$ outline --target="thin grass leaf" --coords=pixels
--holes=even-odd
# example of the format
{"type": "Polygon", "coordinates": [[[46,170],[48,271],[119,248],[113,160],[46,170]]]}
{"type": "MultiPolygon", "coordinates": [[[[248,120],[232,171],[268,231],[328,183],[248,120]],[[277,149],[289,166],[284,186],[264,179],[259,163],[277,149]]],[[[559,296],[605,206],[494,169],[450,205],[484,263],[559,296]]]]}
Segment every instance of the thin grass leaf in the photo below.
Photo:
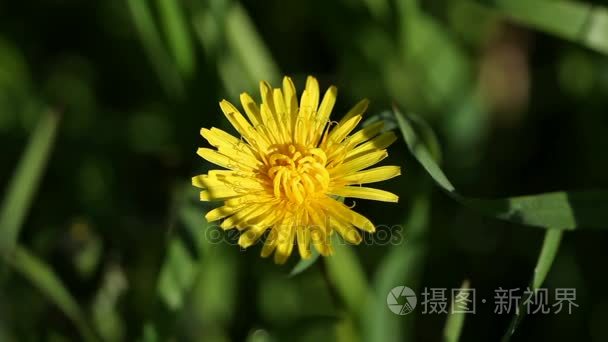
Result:
{"type": "Polygon", "coordinates": [[[495,0],[477,1],[486,4],[511,19],[526,26],[537,29],[580,44],[608,55],[608,9],[597,5],[573,1],[529,0],[495,0]]]}
{"type": "Polygon", "coordinates": [[[465,197],[457,192],[455,188],[433,159],[424,141],[421,140],[414,127],[416,123],[422,120],[411,114],[405,115],[395,109],[395,114],[400,128],[408,148],[439,187],[454,199],[464,205],[485,215],[515,223],[543,228],[572,230],[578,228],[608,229],[608,191],[600,190],[573,192],[563,191],[505,198],[493,199],[486,199],[465,197]]]}
{"type": "Polygon", "coordinates": [[[226,18],[231,11],[232,6],[229,8],[221,8],[217,10],[200,10],[193,15],[192,22],[197,37],[206,55],[209,60],[215,60],[219,78],[223,87],[229,98],[238,98],[240,93],[245,89],[253,90],[257,86],[257,82],[263,78],[255,80],[251,76],[249,71],[242,62],[242,56],[237,56],[237,52],[228,46],[226,39],[226,18]]]}
{"type": "Polygon", "coordinates": [[[524,309],[525,302],[531,298],[542,285],[551,267],[559,249],[559,248],[563,234],[563,230],[548,229],[545,235],[542,247],[529,288],[533,292],[521,299],[515,314],[512,319],[508,329],[502,339],[503,342],[508,342],[523,319],[526,313],[524,309]]]}
{"type": "Polygon", "coordinates": [[[238,3],[234,3],[225,18],[226,38],[228,46],[235,54],[246,70],[252,80],[266,80],[276,85],[280,80],[280,74],[279,69],[273,59],[271,54],[251,19],[243,7],[238,3]]]}
{"type": "Polygon", "coordinates": [[[196,266],[196,262],[190,254],[179,237],[175,237],[171,241],[168,247],[168,251],[161,269],[157,286],[157,291],[162,301],[166,304],[168,308],[174,311],[181,309],[184,304],[187,293],[191,290],[195,280],[197,271],[196,266]]]}
{"type": "Polygon", "coordinates": [[[450,315],[448,316],[446,324],[444,330],[444,342],[458,342],[460,338],[465,319],[465,312],[455,311],[455,309],[457,304],[456,299],[464,290],[468,290],[470,288],[470,284],[468,280],[465,280],[460,287],[459,291],[453,299],[451,306],[450,315]]]}
{"type": "Polygon", "coordinates": [[[319,253],[313,248],[311,251],[312,255],[307,259],[301,259],[294,267],[289,274],[289,277],[293,277],[303,272],[313,265],[315,264],[319,257],[319,253]]]}
{"type": "Polygon", "coordinates": [[[57,130],[59,118],[56,113],[48,112],[39,122],[33,133],[11,180],[0,211],[0,253],[5,254],[10,253],[15,246],[20,230],[33,198],[41,179],[51,151],[55,138],[57,130]]]}
{"type": "Polygon", "coordinates": [[[182,74],[187,77],[191,77],[195,70],[195,55],[189,29],[186,21],[184,17],[183,9],[180,1],[172,0],[157,0],[160,17],[168,43],[176,63],[182,74]]]}
{"type": "Polygon", "coordinates": [[[26,278],[42,292],[46,295],[49,300],[59,307],[74,324],[76,326],[84,340],[89,341],[94,341],[97,339],[88,326],[84,319],[84,315],[76,301],[71,295],[57,276],[47,264],[40,260],[25,249],[18,246],[13,251],[6,259],[9,264],[26,278]]]}
{"type": "Polygon", "coordinates": [[[406,241],[391,247],[388,253],[378,265],[373,282],[374,298],[367,302],[366,316],[361,319],[363,327],[364,339],[370,341],[414,341],[413,329],[412,329],[415,317],[415,311],[403,317],[388,311],[386,305],[386,297],[392,288],[402,285],[410,287],[415,291],[419,288],[424,262],[428,247],[426,239],[430,209],[429,191],[422,190],[414,197],[411,208],[408,212],[404,226],[404,234],[408,237],[406,241]]]}
{"type": "Polygon", "coordinates": [[[160,34],[157,29],[150,9],[146,0],[128,0],[127,2],[136,28],[140,39],[147,54],[166,92],[172,96],[181,96],[184,90],[184,86],[180,77],[169,55],[164,47],[160,34]]]}
{"type": "Polygon", "coordinates": [[[372,293],[364,272],[362,267],[354,251],[349,244],[345,242],[334,234],[332,244],[334,248],[334,254],[330,257],[322,258],[326,265],[328,275],[338,294],[346,306],[349,312],[358,317],[363,314],[364,304],[368,298],[368,294],[372,293]]]}

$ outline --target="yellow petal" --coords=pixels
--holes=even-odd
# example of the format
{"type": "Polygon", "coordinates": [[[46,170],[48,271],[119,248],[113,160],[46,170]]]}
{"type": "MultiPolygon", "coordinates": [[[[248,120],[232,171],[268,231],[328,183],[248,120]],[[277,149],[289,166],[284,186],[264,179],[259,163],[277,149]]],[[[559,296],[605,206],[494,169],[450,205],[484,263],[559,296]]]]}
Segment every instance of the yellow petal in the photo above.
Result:
{"type": "Polygon", "coordinates": [[[250,129],[250,124],[242,115],[236,107],[226,100],[222,100],[219,104],[222,111],[233,126],[243,137],[247,137],[250,129]]]}
{"type": "Polygon", "coordinates": [[[268,140],[253,127],[249,121],[229,102],[225,100],[220,101],[220,106],[224,114],[231,124],[244,139],[248,142],[253,145],[259,146],[263,149],[269,145],[268,140]]]}
{"type": "Polygon", "coordinates": [[[225,174],[215,172],[211,172],[207,175],[199,175],[192,178],[192,184],[197,187],[205,189],[214,189],[228,187],[238,193],[253,193],[265,190],[263,185],[260,181],[247,177],[240,177],[237,173],[225,174]]]}
{"type": "Polygon", "coordinates": [[[234,198],[228,199],[224,205],[233,206],[253,205],[261,203],[268,203],[272,204],[275,197],[265,193],[257,193],[255,194],[249,194],[234,198]]]}
{"type": "Polygon", "coordinates": [[[259,85],[261,97],[262,97],[262,104],[266,104],[273,113],[274,111],[274,103],[272,95],[272,88],[269,83],[265,81],[261,81],[259,85]]]}
{"type": "Polygon", "coordinates": [[[382,131],[384,125],[384,121],[379,121],[371,124],[363,128],[347,138],[346,142],[350,146],[355,146],[368,140],[371,139],[377,135],[382,131]]]}
{"type": "Polygon", "coordinates": [[[398,202],[398,196],[394,194],[387,191],[382,190],[373,188],[353,186],[345,186],[329,190],[328,193],[338,196],[345,197],[358,198],[372,200],[388,202],[398,202]]]}
{"type": "Polygon", "coordinates": [[[367,109],[367,108],[369,104],[369,100],[368,99],[364,99],[360,101],[339,121],[339,124],[342,124],[349,120],[353,117],[359,115],[363,115],[367,109]]]}
{"type": "Polygon", "coordinates": [[[269,227],[271,225],[279,219],[277,212],[269,212],[258,222],[242,233],[239,237],[238,243],[241,247],[246,248],[250,246],[260,238],[263,234],[269,227]]]}
{"type": "Polygon", "coordinates": [[[261,119],[260,112],[259,108],[257,104],[251,97],[248,93],[241,93],[240,96],[241,104],[244,109],[247,116],[254,127],[258,127],[261,123],[261,119]]]}
{"type": "Polygon", "coordinates": [[[338,124],[329,134],[325,143],[329,146],[341,143],[352,130],[357,126],[360,121],[362,117],[360,116],[354,116],[343,124],[338,124]]]}
{"type": "Polygon", "coordinates": [[[263,125],[266,129],[265,131],[269,141],[276,144],[282,142],[281,133],[277,124],[277,120],[276,120],[272,111],[269,106],[264,102],[261,107],[261,113],[263,125]]]}
{"type": "Polygon", "coordinates": [[[345,223],[337,219],[332,218],[330,222],[331,227],[339,233],[345,241],[354,244],[358,244],[363,240],[357,229],[354,228],[351,224],[345,223]]]}
{"type": "Polygon", "coordinates": [[[231,158],[216,151],[208,148],[200,148],[197,150],[197,154],[207,161],[231,170],[240,170],[251,171],[252,167],[242,163],[236,161],[231,158]]]}
{"type": "Polygon", "coordinates": [[[328,198],[323,201],[323,207],[330,213],[337,216],[340,220],[345,222],[350,223],[359,228],[366,231],[370,232],[374,232],[375,228],[372,222],[368,219],[362,215],[352,210],[342,203],[330,198],[328,198]]]}
{"type": "Polygon", "coordinates": [[[291,129],[290,125],[291,121],[291,117],[289,115],[285,106],[285,102],[282,91],[279,89],[274,89],[273,95],[276,115],[277,126],[279,130],[279,134],[281,141],[286,142],[290,139],[291,133],[291,129]]]}
{"type": "Polygon", "coordinates": [[[235,207],[225,206],[226,205],[219,207],[212,210],[206,213],[205,217],[208,222],[212,222],[226,217],[233,214],[237,211],[241,209],[243,207],[235,207]]]}
{"type": "Polygon", "coordinates": [[[276,249],[274,256],[274,262],[278,264],[284,264],[290,255],[293,249],[293,243],[295,235],[295,227],[288,227],[283,225],[279,231],[279,236],[276,249]]]}
{"type": "Polygon", "coordinates": [[[392,144],[397,138],[394,132],[390,131],[382,134],[358,146],[346,154],[346,160],[355,157],[360,154],[366,152],[374,150],[381,150],[386,148],[392,144]]]}
{"type": "Polygon", "coordinates": [[[224,200],[233,197],[239,196],[239,194],[228,188],[216,188],[218,189],[200,191],[200,201],[211,201],[224,200]]]}
{"type": "Polygon", "coordinates": [[[313,76],[308,76],[306,82],[305,90],[303,91],[307,93],[306,99],[302,98],[300,105],[301,107],[305,107],[308,111],[312,112],[316,112],[318,107],[319,99],[320,95],[319,94],[319,88],[318,81],[313,76]]]}
{"type": "Polygon", "coordinates": [[[330,86],[326,92],[321,103],[319,108],[317,117],[319,121],[317,128],[323,128],[328,120],[335,104],[337,96],[337,88],[334,86],[330,86]]]}
{"type": "Polygon", "coordinates": [[[312,242],[316,250],[323,256],[328,256],[332,254],[332,250],[329,241],[329,234],[330,230],[327,226],[328,222],[327,221],[328,219],[325,214],[323,210],[317,210],[312,207],[308,207],[308,214],[311,219],[311,221],[308,228],[310,231],[312,242]]]}
{"type": "Polygon", "coordinates": [[[335,177],[339,177],[341,175],[348,175],[373,165],[379,162],[388,156],[388,155],[385,149],[380,151],[372,151],[356,157],[335,167],[328,170],[331,176],[335,177]]]}
{"type": "Polygon", "coordinates": [[[278,240],[278,229],[274,227],[272,229],[266,238],[264,245],[261,252],[261,256],[265,258],[271,255],[272,253],[276,248],[278,240]]]}
{"type": "Polygon", "coordinates": [[[236,226],[237,228],[242,227],[248,226],[248,223],[264,214],[270,210],[271,206],[265,203],[263,204],[256,204],[246,207],[239,211],[235,212],[235,214],[225,219],[219,226],[223,229],[228,229],[236,226]]]}
{"type": "Polygon", "coordinates": [[[223,131],[213,127],[211,130],[203,129],[201,131],[201,135],[213,146],[217,148],[220,153],[247,164],[250,168],[255,168],[261,164],[256,155],[251,148],[251,146],[223,131]]]}
{"type": "Polygon", "coordinates": [[[401,174],[400,167],[396,166],[382,166],[374,168],[357,172],[353,174],[339,178],[335,182],[350,184],[363,184],[377,182],[389,179],[397,176],[401,174]]]}
{"type": "Polygon", "coordinates": [[[201,136],[203,136],[212,146],[216,147],[222,145],[232,145],[237,144],[241,142],[239,139],[228,133],[218,128],[213,127],[210,129],[202,128],[200,131],[201,136]]]}
{"type": "Polygon", "coordinates": [[[306,227],[296,226],[297,232],[297,240],[299,253],[302,259],[306,259],[310,258],[312,254],[310,248],[310,230],[306,227]]]}
{"type": "Polygon", "coordinates": [[[293,123],[298,111],[298,106],[296,90],[292,80],[287,76],[283,78],[283,91],[286,108],[292,119],[291,123],[293,123]]]}

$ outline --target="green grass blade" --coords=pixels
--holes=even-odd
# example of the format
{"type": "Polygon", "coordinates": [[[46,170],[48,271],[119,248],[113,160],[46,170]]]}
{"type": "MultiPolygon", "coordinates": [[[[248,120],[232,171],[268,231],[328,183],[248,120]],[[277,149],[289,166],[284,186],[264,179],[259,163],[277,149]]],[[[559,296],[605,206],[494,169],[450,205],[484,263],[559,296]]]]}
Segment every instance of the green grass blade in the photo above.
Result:
{"type": "Polygon", "coordinates": [[[182,308],[185,302],[186,297],[194,283],[197,271],[196,264],[196,260],[191,256],[186,247],[179,237],[175,237],[170,241],[165,259],[160,271],[157,287],[157,291],[159,296],[163,302],[171,310],[176,311],[182,308]]]}
{"type": "Polygon", "coordinates": [[[289,274],[289,278],[297,275],[303,272],[313,265],[315,264],[319,257],[319,255],[317,251],[313,248],[311,251],[312,255],[307,259],[301,259],[294,267],[289,274]]]}
{"type": "Polygon", "coordinates": [[[480,1],[490,6],[502,14],[526,26],[540,30],[583,45],[608,55],[608,11],[605,7],[579,2],[569,1],[531,0],[494,0],[492,1],[480,1]]]}
{"type": "Polygon", "coordinates": [[[280,80],[280,73],[279,69],[275,63],[270,52],[258,32],[254,24],[243,7],[239,3],[234,3],[232,7],[228,12],[225,19],[226,31],[226,38],[229,48],[233,51],[245,68],[251,79],[256,80],[266,80],[276,85],[280,80]]]}
{"type": "Polygon", "coordinates": [[[573,230],[579,228],[608,229],[608,191],[600,190],[577,192],[570,192],[564,191],[495,199],[483,199],[466,197],[458,193],[447,177],[434,160],[425,143],[419,136],[415,128],[417,122],[422,120],[413,115],[405,115],[395,109],[396,118],[406,143],[411,152],[439,187],[449,194],[452,198],[464,205],[488,216],[519,224],[545,228],[573,230]]]}
{"type": "Polygon", "coordinates": [[[368,298],[367,296],[371,293],[369,285],[362,267],[353,249],[349,244],[345,242],[334,234],[334,238],[332,240],[332,244],[334,248],[334,254],[330,257],[322,258],[326,265],[328,275],[332,284],[348,310],[354,317],[359,317],[363,314],[364,304],[368,298]]]}
{"type": "Polygon", "coordinates": [[[84,315],[77,303],[50,267],[22,247],[16,247],[11,255],[7,257],[7,262],[47,296],[50,301],[57,305],[76,326],[85,341],[95,341],[96,339],[94,335],[84,320],[84,315]]]}
{"type": "Polygon", "coordinates": [[[180,1],[172,0],[157,0],[161,22],[162,22],[166,36],[176,64],[184,76],[191,77],[195,70],[195,55],[190,33],[183,11],[180,1]]]}
{"type": "MultiPolygon", "coordinates": [[[[456,304],[455,299],[457,297],[454,297],[452,303],[452,308],[448,317],[444,330],[444,342],[458,342],[460,338],[465,319],[466,313],[462,312],[454,312],[453,308],[456,304]]],[[[469,280],[465,280],[461,286],[460,290],[466,290],[470,288],[469,280]]],[[[460,295],[460,291],[459,292],[456,296],[460,295]]]]}
{"type": "Polygon", "coordinates": [[[9,184],[0,212],[0,253],[9,253],[15,246],[20,229],[41,179],[55,139],[59,118],[56,113],[50,112],[42,117],[34,131],[31,137],[24,153],[9,184]]]}
{"type": "MultiPolygon", "coordinates": [[[[535,267],[533,276],[529,286],[530,290],[534,292],[542,286],[557,254],[563,235],[563,231],[554,229],[548,229],[545,235],[541,251],[537,263],[535,267]]],[[[531,296],[530,295],[521,299],[516,312],[512,319],[508,329],[502,339],[503,342],[508,342],[523,319],[526,313],[524,309],[525,303],[531,296]]]]}
{"type": "Polygon", "coordinates": [[[402,285],[411,287],[416,293],[420,286],[421,276],[428,247],[426,236],[429,224],[430,204],[429,192],[425,190],[416,195],[413,200],[412,206],[406,217],[403,234],[407,235],[407,240],[391,247],[388,253],[379,264],[373,279],[374,299],[367,302],[366,316],[362,318],[364,340],[373,341],[398,342],[414,340],[413,330],[416,311],[403,316],[396,315],[387,309],[386,302],[388,294],[393,287],[402,285]]]}
{"type": "Polygon", "coordinates": [[[155,25],[151,11],[146,0],[127,0],[128,5],[136,28],[140,39],[147,54],[156,71],[161,82],[167,93],[173,96],[181,96],[184,90],[182,81],[169,55],[165,49],[160,34],[155,25]]]}
{"type": "Polygon", "coordinates": [[[554,259],[557,254],[563,234],[563,232],[558,230],[548,230],[545,234],[543,245],[534,271],[534,275],[532,281],[532,286],[535,290],[540,287],[544,281],[550,269],[554,259]]]}

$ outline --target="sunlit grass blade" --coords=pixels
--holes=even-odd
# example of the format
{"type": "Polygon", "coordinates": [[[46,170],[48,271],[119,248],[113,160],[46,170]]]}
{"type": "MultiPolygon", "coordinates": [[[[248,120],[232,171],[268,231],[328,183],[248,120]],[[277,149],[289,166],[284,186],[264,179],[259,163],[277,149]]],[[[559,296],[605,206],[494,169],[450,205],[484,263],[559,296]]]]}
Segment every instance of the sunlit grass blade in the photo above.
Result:
{"type": "Polygon", "coordinates": [[[172,234],[169,244],[169,248],[159,275],[157,286],[157,292],[164,304],[175,312],[182,312],[187,311],[192,316],[193,324],[207,324],[214,327],[201,336],[212,336],[216,333],[224,333],[224,325],[228,323],[234,313],[236,300],[235,292],[237,287],[238,265],[234,255],[227,252],[224,232],[217,226],[206,221],[204,213],[196,206],[191,203],[191,199],[197,197],[197,191],[189,185],[185,185],[176,187],[171,210],[173,218],[170,223],[172,234]]]}
{"type": "Polygon", "coordinates": [[[59,118],[55,112],[50,112],[42,117],[35,129],[33,133],[10,182],[0,210],[0,253],[9,253],[15,246],[23,222],[39,184],[41,179],[55,139],[59,118]]]}
{"type": "Polygon", "coordinates": [[[318,260],[319,256],[318,252],[314,249],[312,249],[310,258],[306,259],[301,259],[294,267],[290,272],[289,275],[291,277],[295,276],[303,272],[310,267],[315,264],[316,261],[318,260]]]}
{"type": "Polygon", "coordinates": [[[520,224],[544,228],[573,230],[579,228],[608,229],[608,191],[600,190],[573,192],[564,191],[495,199],[483,199],[466,197],[458,193],[447,177],[433,159],[424,141],[419,137],[414,126],[420,119],[411,114],[405,115],[395,109],[395,114],[401,131],[407,145],[411,152],[439,187],[449,194],[452,198],[464,205],[488,216],[520,224]]]}
{"type": "Polygon", "coordinates": [[[444,330],[444,342],[458,342],[460,338],[465,319],[466,313],[458,310],[454,310],[457,304],[456,299],[460,294],[464,290],[468,290],[470,287],[469,281],[465,280],[462,284],[458,292],[454,298],[452,298],[452,302],[450,312],[444,330]]]}
{"type": "Polygon", "coordinates": [[[197,37],[208,59],[215,60],[218,73],[222,84],[229,98],[237,98],[244,89],[255,90],[260,80],[275,82],[279,80],[279,71],[269,52],[244,8],[239,3],[221,3],[221,5],[198,8],[192,16],[192,23],[197,37]]]}
{"type": "Polygon", "coordinates": [[[194,283],[196,274],[196,263],[182,242],[179,237],[175,237],[170,242],[165,260],[160,272],[159,277],[157,291],[162,301],[172,310],[179,310],[184,304],[186,295],[190,290],[194,283]]]}
{"type": "Polygon", "coordinates": [[[328,277],[343,302],[348,310],[353,316],[358,317],[364,314],[364,304],[368,299],[368,294],[371,294],[371,290],[362,267],[352,247],[334,234],[334,236],[332,244],[334,248],[334,253],[331,257],[323,258],[323,260],[326,264],[328,277]]]}
{"type": "MultiPolygon", "coordinates": [[[[400,84],[405,89],[411,85],[426,90],[418,92],[419,98],[409,98],[407,102],[422,103],[429,105],[444,105],[459,106],[463,95],[463,90],[470,87],[469,71],[470,67],[465,51],[460,44],[440,22],[426,12],[421,1],[415,0],[405,0],[395,2],[395,14],[398,18],[399,30],[399,46],[402,59],[406,66],[409,80],[394,80],[395,84],[400,84]],[[434,58],[427,58],[430,54],[434,58]]],[[[412,91],[401,91],[406,96],[411,96],[412,91]]],[[[396,101],[402,101],[403,96],[398,96],[396,101]]]]}
{"type": "Polygon", "coordinates": [[[226,39],[229,47],[236,55],[247,71],[251,79],[256,80],[266,80],[274,84],[280,82],[280,74],[279,69],[274,61],[270,52],[262,39],[250,17],[242,6],[238,3],[234,3],[225,18],[226,39]]]}
{"type": "Polygon", "coordinates": [[[386,297],[393,287],[402,285],[410,287],[416,292],[420,285],[421,276],[428,247],[426,238],[430,211],[429,191],[422,191],[414,197],[411,209],[407,213],[403,231],[401,233],[408,237],[407,240],[391,247],[387,255],[381,260],[374,275],[373,288],[373,298],[367,302],[365,317],[362,320],[364,339],[370,341],[414,341],[413,326],[416,311],[404,316],[396,315],[386,308],[386,297]]]}
{"type": "Polygon", "coordinates": [[[539,256],[532,280],[532,286],[535,290],[541,286],[545,279],[557,254],[561,241],[563,233],[562,231],[549,229],[545,234],[541,252],[539,256]]]}
{"type": "Polygon", "coordinates": [[[185,184],[175,187],[170,209],[171,217],[169,227],[172,236],[168,240],[166,253],[159,274],[157,285],[157,293],[163,303],[171,310],[176,311],[181,309],[186,303],[187,297],[195,283],[199,272],[198,265],[199,261],[197,257],[203,257],[208,251],[208,236],[206,231],[209,226],[200,211],[189,203],[188,199],[196,196],[196,191],[190,186],[185,184]],[[187,247],[190,240],[193,244],[194,250],[192,251],[187,247]]]}
{"type": "Polygon", "coordinates": [[[157,29],[147,0],[128,0],[127,2],[136,28],[140,39],[147,54],[156,71],[165,90],[169,94],[173,96],[179,96],[183,93],[184,87],[180,76],[162,42],[160,34],[157,29]]]}
{"type": "Polygon", "coordinates": [[[188,27],[187,22],[184,17],[184,11],[180,1],[172,0],[157,0],[161,22],[162,22],[166,37],[176,63],[183,75],[187,77],[191,77],[195,70],[195,55],[191,38],[191,33],[188,27]]]}
{"type": "Polygon", "coordinates": [[[569,1],[533,0],[492,0],[490,1],[479,1],[492,7],[502,14],[522,24],[583,45],[608,55],[608,9],[600,6],[582,2],[569,1]]]}
{"type": "Polygon", "coordinates": [[[88,326],[84,318],[84,314],[81,310],[76,301],[71,295],[60,280],[48,265],[23,248],[17,246],[13,251],[6,259],[9,264],[26,278],[42,292],[46,295],[49,300],[59,307],[74,324],[76,326],[84,340],[89,341],[94,341],[97,339],[88,326]]]}
{"type": "Polygon", "coordinates": [[[121,267],[117,265],[108,266],[103,276],[103,280],[98,288],[91,305],[91,319],[93,328],[103,341],[121,341],[125,339],[126,322],[121,315],[120,306],[122,298],[128,286],[126,276],[121,267]]]}
{"type": "MultiPolygon", "coordinates": [[[[564,231],[553,229],[548,229],[545,235],[542,247],[529,288],[534,294],[541,287],[548,273],[558,252],[562,237],[564,231]]],[[[510,340],[516,329],[524,317],[526,313],[524,309],[526,300],[530,299],[533,294],[521,298],[518,308],[512,319],[508,329],[502,339],[503,342],[506,342],[510,340]]]]}

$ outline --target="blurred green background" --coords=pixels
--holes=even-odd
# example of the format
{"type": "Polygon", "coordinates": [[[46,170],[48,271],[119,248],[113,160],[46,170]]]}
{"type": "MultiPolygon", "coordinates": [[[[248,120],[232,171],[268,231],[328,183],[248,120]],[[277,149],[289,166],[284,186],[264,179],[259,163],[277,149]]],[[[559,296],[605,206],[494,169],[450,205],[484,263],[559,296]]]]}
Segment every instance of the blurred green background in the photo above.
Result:
{"type": "MultiPolygon", "coordinates": [[[[0,341],[241,341],[328,340],[351,341],[432,341],[444,339],[447,315],[423,315],[419,309],[405,317],[392,314],[385,305],[389,289],[403,284],[421,292],[423,288],[458,288],[466,278],[481,297],[491,302],[496,288],[525,288],[532,276],[543,240],[543,230],[501,222],[462,207],[436,188],[400,140],[389,149],[389,163],[403,166],[403,176],[379,185],[400,195],[398,205],[357,201],[357,210],[371,218],[391,240],[353,246],[337,245],[335,257],[318,261],[297,275],[289,276],[299,257],[295,253],[284,267],[259,257],[259,244],[243,252],[233,243],[236,235],[207,225],[203,217],[210,205],[199,202],[189,178],[211,167],[194,153],[206,144],[198,134],[201,127],[229,128],[217,105],[222,98],[237,102],[239,93],[246,90],[257,99],[257,81],[265,79],[277,86],[283,74],[291,75],[300,90],[308,73],[316,76],[324,89],[333,83],[340,89],[334,120],[363,97],[371,99],[369,117],[385,113],[395,105],[426,118],[438,135],[446,173],[464,194],[482,197],[501,197],[559,190],[608,189],[608,11],[601,3],[542,0],[483,1],[347,0],[330,1],[132,0],[83,1],[72,0],[0,1],[0,187],[5,189],[0,215],[0,341]]],[[[608,314],[606,232],[582,230],[566,233],[543,287],[576,289],[578,306],[572,314],[533,315],[525,318],[512,340],[608,341],[608,314]]],[[[466,315],[461,341],[495,341],[505,334],[513,315],[495,315],[491,304],[478,304],[476,315],[466,315]]]]}

